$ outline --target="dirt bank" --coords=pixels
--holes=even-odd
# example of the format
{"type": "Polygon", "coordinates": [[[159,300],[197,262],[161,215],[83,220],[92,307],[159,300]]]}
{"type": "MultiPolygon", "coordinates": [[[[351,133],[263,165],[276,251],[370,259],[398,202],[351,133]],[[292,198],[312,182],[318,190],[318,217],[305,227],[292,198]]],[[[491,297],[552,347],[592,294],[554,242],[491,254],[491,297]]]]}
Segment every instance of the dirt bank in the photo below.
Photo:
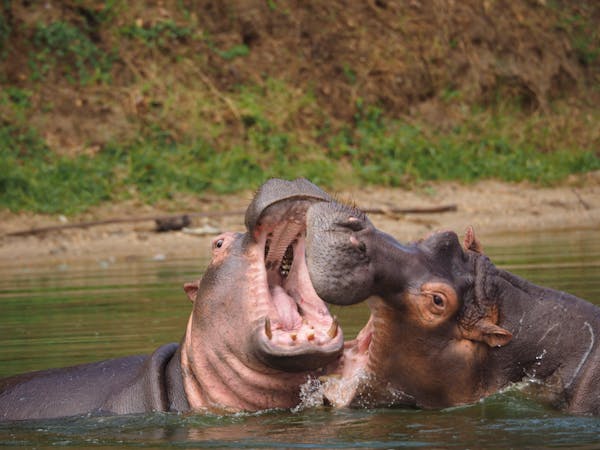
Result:
{"type": "MultiPolygon", "coordinates": [[[[3,2],[0,16],[0,72],[5,74],[0,84],[25,111],[21,112],[53,151],[63,154],[95,154],[112,142],[128,142],[157,128],[176,141],[200,137],[220,147],[230,134],[245,134],[248,121],[261,119],[234,99],[241,86],[264,86],[264,79],[284,80],[290,91],[310,92],[331,124],[352,122],[359,104],[380,106],[388,117],[412,116],[443,130],[460,123],[466,105],[487,105],[510,99],[527,111],[547,111],[552,100],[568,97],[597,105],[600,61],[597,55],[599,3],[592,1],[438,1],[434,0],[349,2],[340,0],[297,2],[266,2],[262,0],[171,2],[86,2],[65,0],[58,2],[3,2]],[[225,132],[215,138],[215,133],[226,122],[225,132]]],[[[314,110],[287,105],[285,127],[309,131],[325,118],[314,110]]],[[[6,101],[0,104],[0,115],[8,124],[22,126],[6,101]]]]}
{"type": "MultiPolygon", "coordinates": [[[[523,184],[510,184],[488,181],[467,185],[452,183],[432,184],[425,188],[411,191],[396,189],[371,188],[338,193],[339,198],[367,207],[397,208],[424,207],[455,204],[457,211],[433,214],[374,214],[370,216],[375,225],[404,241],[417,239],[435,229],[451,229],[461,233],[469,223],[483,238],[507,232],[577,228],[590,228],[600,230],[600,171],[579,177],[560,187],[541,188],[523,184]]],[[[210,217],[193,217],[190,227],[210,232],[201,236],[179,232],[158,233],[154,231],[155,225],[151,220],[104,225],[81,229],[70,229],[31,236],[13,237],[5,235],[15,231],[64,223],[64,218],[52,216],[0,213],[0,266],[16,265],[31,265],[50,262],[152,259],[169,259],[179,257],[203,257],[208,255],[210,242],[217,230],[243,230],[243,212],[253,194],[249,192],[240,195],[199,198],[180,198],[169,204],[152,207],[129,204],[106,205],[79,217],[69,219],[69,223],[118,217],[133,217],[201,211],[239,211],[238,214],[210,217]]]]}

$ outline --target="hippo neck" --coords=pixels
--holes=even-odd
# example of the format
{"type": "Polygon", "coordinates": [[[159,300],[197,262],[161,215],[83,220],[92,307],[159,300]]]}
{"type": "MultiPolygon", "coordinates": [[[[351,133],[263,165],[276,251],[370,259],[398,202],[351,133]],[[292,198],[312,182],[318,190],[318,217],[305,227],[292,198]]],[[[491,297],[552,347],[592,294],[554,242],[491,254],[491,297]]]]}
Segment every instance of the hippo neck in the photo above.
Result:
{"type": "Polygon", "coordinates": [[[600,309],[589,303],[570,294],[549,288],[541,287],[504,270],[496,269],[485,287],[485,296],[498,303],[500,314],[499,325],[509,330],[513,335],[512,341],[506,346],[489,350],[489,367],[492,388],[500,388],[508,382],[520,381],[525,378],[533,378],[541,380],[551,380],[567,397],[561,400],[569,402],[569,391],[582,381],[587,363],[598,353],[596,336],[600,336],[600,309]]]}
{"type": "Polygon", "coordinates": [[[236,349],[230,347],[222,340],[208,339],[204,336],[193,331],[192,321],[195,316],[191,315],[181,348],[181,363],[184,387],[187,399],[192,410],[207,410],[221,412],[252,411],[274,408],[289,408],[298,404],[300,387],[307,381],[308,375],[304,373],[287,373],[266,367],[259,362],[251,360],[249,355],[236,354],[236,349]]]}

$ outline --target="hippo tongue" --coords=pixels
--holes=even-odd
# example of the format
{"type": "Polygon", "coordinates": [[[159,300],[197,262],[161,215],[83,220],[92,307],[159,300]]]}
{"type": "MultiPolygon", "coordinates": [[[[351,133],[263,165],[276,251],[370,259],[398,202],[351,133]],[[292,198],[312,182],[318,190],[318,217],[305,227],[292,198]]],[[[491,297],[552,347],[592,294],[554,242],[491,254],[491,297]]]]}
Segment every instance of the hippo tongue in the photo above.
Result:
{"type": "Polygon", "coordinates": [[[271,291],[272,300],[279,317],[278,321],[283,329],[287,331],[297,328],[301,325],[301,317],[298,312],[296,303],[285,291],[281,286],[274,286],[271,291]]]}

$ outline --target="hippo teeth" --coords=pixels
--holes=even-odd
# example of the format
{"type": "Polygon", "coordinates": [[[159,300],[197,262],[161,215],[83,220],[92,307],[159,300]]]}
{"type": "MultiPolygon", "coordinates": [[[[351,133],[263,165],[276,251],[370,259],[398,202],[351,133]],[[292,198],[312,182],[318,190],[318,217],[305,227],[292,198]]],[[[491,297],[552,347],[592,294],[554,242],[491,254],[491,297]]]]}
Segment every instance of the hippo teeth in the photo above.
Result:
{"type": "Polygon", "coordinates": [[[285,278],[286,277],[287,277],[290,271],[293,261],[293,249],[292,245],[289,245],[286,250],[281,263],[279,271],[280,271],[280,275],[285,278]]]}
{"type": "Polygon", "coordinates": [[[334,316],[333,319],[332,323],[327,333],[329,336],[329,337],[333,339],[334,338],[337,336],[338,329],[339,323],[338,325],[338,320],[336,316],[334,316]]]}
{"type": "Polygon", "coordinates": [[[265,333],[269,340],[273,339],[272,338],[272,333],[270,319],[267,317],[266,316],[264,325],[265,327],[265,333]]]}

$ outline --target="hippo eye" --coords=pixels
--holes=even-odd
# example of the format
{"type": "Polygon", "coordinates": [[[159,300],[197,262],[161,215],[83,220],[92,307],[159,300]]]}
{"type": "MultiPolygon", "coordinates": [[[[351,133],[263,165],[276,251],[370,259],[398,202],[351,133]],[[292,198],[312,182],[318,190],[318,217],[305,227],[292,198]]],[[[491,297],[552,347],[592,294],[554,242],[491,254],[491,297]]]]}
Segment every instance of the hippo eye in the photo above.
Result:
{"type": "Polygon", "coordinates": [[[220,239],[216,241],[214,245],[216,249],[217,248],[221,248],[224,242],[224,240],[222,239],[220,239]]]}
{"type": "Polygon", "coordinates": [[[436,323],[438,324],[449,319],[458,310],[458,302],[455,290],[447,281],[430,281],[421,286],[421,291],[418,297],[420,300],[418,304],[424,314],[425,320],[430,321],[430,324],[436,323]]]}
{"type": "Polygon", "coordinates": [[[433,294],[432,299],[434,304],[439,307],[443,307],[444,306],[444,302],[442,297],[441,296],[437,294],[433,294]]]}

